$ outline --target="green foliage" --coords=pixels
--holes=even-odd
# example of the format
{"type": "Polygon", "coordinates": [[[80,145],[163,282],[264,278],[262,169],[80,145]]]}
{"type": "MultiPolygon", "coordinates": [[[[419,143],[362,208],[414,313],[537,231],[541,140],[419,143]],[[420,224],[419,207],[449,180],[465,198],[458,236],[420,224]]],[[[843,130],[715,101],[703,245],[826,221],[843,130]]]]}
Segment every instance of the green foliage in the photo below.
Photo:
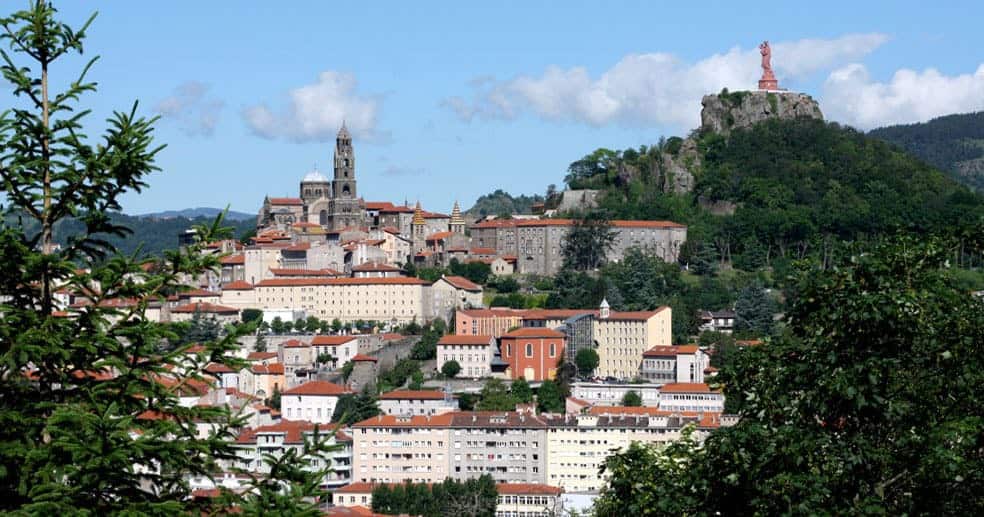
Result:
{"type": "Polygon", "coordinates": [[[259,352],[266,352],[268,347],[267,341],[264,333],[260,332],[255,334],[256,339],[255,340],[254,351],[259,352]]]}
{"type": "Polygon", "coordinates": [[[537,394],[537,407],[540,412],[561,413],[565,412],[565,395],[557,381],[547,380],[542,382],[537,394]]]}
{"type": "Polygon", "coordinates": [[[584,271],[596,269],[602,265],[615,240],[615,233],[611,228],[610,222],[599,212],[592,212],[587,218],[575,220],[563,240],[561,246],[561,252],[564,262],[564,267],[578,271],[584,271]]]}
{"type": "MultiPolygon", "coordinates": [[[[314,316],[308,316],[306,320],[303,323],[303,330],[307,332],[312,334],[317,333],[321,326],[320,320],[314,316]]],[[[298,330],[300,330],[301,322],[298,322],[298,330]]]]}
{"type": "Polygon", "coordinates": [[[483,218],[490,215],[509,214],[532,214],[531,208],[534,203],[543,202],[544,198],[539,195],[535,195],[529,196],[525,195],[513,196],[500,189],[498,189],[492,193],[480,196],[472,207],[468,209],[465,213],[475,218],[483,218]]]}
{"type": "Polygon", "coordinates": [[[759,286],[749,285],[742,290],[735,305],[735,316],[734,329],[737,335],[748,337],[762,337],[769,336],[772,332],[776,310],[776,304],[766,290],[759,286]]]}
{"type": "Polygon", "coordinates": [[[418,515],[426,517],[442,517],[446,516],[457,517],[493,517],[496,513],[498,494],[494,480],[490,475],[485,474],[477,478],[460,481],[449,478],[442,482],[429,485],[408,482],[394,485],[381,484],[376,486],[372,494],[372,511],[388,515],[418,515]]]}
{"type": "Polygon", "coordinates": [[[488,286],[493,287],[501,294],[506,294],[518,292],[520,286],[518,281],[512,276],[504,276],[502,277],[494,277],[488,281],[488,286]]]}
{"type": "Polygon", "coordinates": [[[531,388],[527,381],[522,376],[520,378],[513,380],[510,387],[510,392],[519,403],[530,403],[533,399],[533,393],[531,388]]]}
{"type": "Polygon", "coordinates": [[[412,359],[423,361],[430,360],[436,358],[436,344],[447,331],[447,325],[442,319],[437,318],[424,327],[420,340],[412,347],[410,355],[412,359]]]}
{"type": "Polygon", "coordinates": [[[475,406],[477,410],[484,411],[514,411],[516,405],[519,401],[509,390],[501,380],[493,378],[487,380],[480,393],[480,400],[475,406]]]}
{"type": "Polygon", "coordinates": [[[241,320],[245,323],[249,323],[261,321],[263,314],[262,310],[249,308],[241,310],[241,320]]]}
{"type": "Polygon", "coordinates": [[[984,191],[984,112],[948,115],[922,123],[884,127],[869,131],[869,136],[897,145],[922,160],[950,174],[953,178],[978,191],[984,191]]]}
{"type": "Polygon", "coordinates": [[[416,277],[429,282],[434,282],[438,280],[443,276],[447,275],[451,272],[445,268],[437,267],[421,267],[415,269],[415,275],[416,277]]]}
{"type": "Polygon", "coordinates": [[[621,406],[637,407],[642,406],[642,399],[639,393],[631,390],[626,392],[621,401],[621,406]]]}
{"type": "Polygon", "coordinates": [[[588,348],[582,348],[576,352],[574,361],[579,375],[587,377],[591,375],[598,366],[600,362],[599,354],[595,350],[588,348]]]}
{"type": "Polygon", "coordinates": [[[456,360],[451,360],[444,363],[441,367],[441,372],[445,377],[450,378],[455,378],[461,370],[461,366],[456,360]]]}
{"type": "Polygon", "coordinates": [[[173,326],[146,319],[146,306],[187,288],[180,280],[219,270],[219,256],[203,253],[203,243],[232,237],[221,213],[213,222],[195,228],[199,240],[181,250],[164,250],[157,266],[146,271],[138,253],[121,254],[114,245],[131,233],[112,214],[120,210],[120,196],[141,192],[150,173],[158,170],[155,161],[161,147],[153,142],[154,120],[138,116],[138,106],[109,114],[107,129],[90,141],[85,132],[96,128],[83,122],[90,112],[81,99],[96,87],[86,76],[96,60],[83,61],[81,74],[69,77],[55,74],[69,71],[94,15],[78,31],[56,20],[56,10],[47,2],[31,2],[24,10],[0,19],[5,50],[0,50],[11,106],[0,115],[0,179],[6,204],[0,222],[0,314],[0,513],[22,515],[175,515],[228,513],[233,503],[247,514],[311,514],[316,509],[306,501],[326,494],[319,488],[323,470],[298,471],[325,450],[316,444],[290,453],[282,460],[265,459],[272,473],[252,490],[216,502],[192,502],[187,478],[214,475],[236,453],[231,445],[235,430],[245,423],[223,407],[183,406],[178,395],[191,383],[205,382],[203,365],[214,361],[235,368],[246,366],[234,354],[249,325],[231,326],[225,336],[201,317],[191,325],[173,326]],[[70,309],[70,318],[57,315],[54,291],[63,287],[90,298],[90,304],[70,309]],[[191,353],[178,341],[201,340],[202,351],[191,353]],[[195,427],[199,421],[213,424],[210,434],[201,437],[195,427]],[[70,236],[55,232],[69,223],[77,225],[70,236]],[[177,329],[193,329],[198,335],[178,335],[177,329]]]}
{"type": "Polygon", "coordinates": [[[399,360],[393,367],[380,373],[377,380],[378,386],[380,392],[385,392],[400,388],[419,371],[419,365],[418,361],[407,358],[399,360]]]}
{"type": "Polygon", "coordinates": [[[680,470],[664,471],[644,470],[654,459],[622,454],[610,459],[611,481],[600,499],[599,514],[608,516],[615,500],[626,511],[668,503],[671,514],[821,514],[954,515],[979,513],[984,485],[984,457],[980,452],[984,415],[979,386],[984,382],[984,369],[979,344],[984,342],[984,302],[957,287],[952,276],[951,242],[922,236],[898,238],[854,250],[829,270],[804,269],[797,277],[795,297],[787,312],[788,329],[763,346],[749,347],[738,354],[733,367],[718,374],[728,396],[742,394],[737,425],[716,430],[699,450],[684,450],[674,463],[680,470]]]}
{"type": "Polygon", "coordinates": [[[177,342],[177,346],[215,341],[221,333],[221,327],[214,317],[207,317],[202,315],[197,308],[191,319],[183,332],[177,342]]]}
{"type": "Polygon", "coordinates": [[[357,395],[350,394],[342,395],[339,399],[331,419],[332,422],[340,426],[350,426],[355,423],[371,418],[380,414],[378,406],[378,399],[366,390],[364,390],[357,395]]]}
{"type": "Polygon", "coordinates": [[[271,322],[270,327],[271,332],[276,335],[280,335],[284,333],[286,328],[284,323],[282,319],[277,315],[271,322]]]}
{"type": "Polygon", "coordinates": [[[418,390],[422,389],[422,385],[424,381],[424,376],[423,374],[419,369],[411,374],[411,379],[407,389],[414,390],[418,390]]]}
{"type": "Polygon", "coordinates": [[[477,284],[486,284],[491,274],[491,266],[483,262],[476,261],[465,263],[459,263],[457,259],[450,259],[449,269],[451,274],[464,277],[477,284]]]}
{"type": "Polygon", "coordinates": [[[279,410],[281,407],[281,393],[278,387],[276,385],[271,395],[265,402],[266,406],[279,410]]]}
{"type": "Polygon", "coordinates": [[[354,368],[354,361],[347,361],[342,367],[341,372],[343,380],[347,381],[351,375],[354,368]]]}

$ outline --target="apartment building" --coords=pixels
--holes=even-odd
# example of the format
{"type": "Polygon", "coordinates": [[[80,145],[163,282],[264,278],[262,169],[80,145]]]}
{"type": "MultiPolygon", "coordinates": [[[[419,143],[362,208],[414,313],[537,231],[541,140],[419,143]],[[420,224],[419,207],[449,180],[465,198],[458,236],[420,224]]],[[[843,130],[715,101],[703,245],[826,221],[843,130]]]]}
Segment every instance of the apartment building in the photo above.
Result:
{"type": "MultiPolygon", "coordinates": [[[[244,429],[236,439],[234,446],[238,458],[229,465],[256,474],[269,474],[269,466],[263,461],[264,455],[281,456],[292,448],[300,454],[306,440],[313,440],[316,424],[312,422],[284,420],[276,424],[244,429]]],[[[314,459],[310,465],[303,467],[310,470],[320,470],[326,467],[330,467],[329,473],[323,478],[323,486],[331,491],[350,483],[352,472],[352,438],[338,430],[328,441],[328,445],[337,445],[340,449],[333,451],[327,460],[314,459]]],[[[322,436],[332,433],[331,429],[320,426],[317,433],[322,436]]]]}
{"type": "Polygon", "coordinates": [[[281,395],[281,412],[285,419],[304,420],[319,424],[326,424],[330,423],[340,396],[353,393],[346,388],[327,381],[310,381],[285,391],[281,395]]]}
{"type": "Polygon", "coordinates": [[[544,483],[546,472],[545,424],[539,416],[524,412],[481,412],[474,411],[451,413],[451,425],[450,476],[456,479],[466,479],[488,474],[498,483],[544,483]]]}
{"type": "Polygon", "coordinates": [[[597,492],[603,486],[605,479],[599,472],[606,458],[614,453],[627,447],[631,442],[652,443],[664,443],[679,439],[682,427],[689,423],[697,423],[699,436],[705,436],[710,429],[719,425],[719,418],[710,414],[703,418],[697,417],[672,416],[652,408],[610,408],[606,414],[563,415],[551,417],[542,417],[546,424],[547,464],[546,484],[563,488],[565,492],[597,492]]]}
{"type": "Polygon", "coordinates": [[[526,310],[520,309],[492,308],[488,309],[466,309],[455,311],[455,333],[459,335],[486,335],[497,338],[515,328],[521,327],[526,310]]]}
{"type": "Polygon", "coordinates": [[[697,345],[680,345],[678,346],[656,346],[646,351],[643,355],[643,359],[640,371],[640,376],[648,381],[655,383],[704,383],[704,370],[709,366],[709,357],[699,349],[697,345]]]}
{"type": "Polygon", "coordinates": [[[379,409],[383,414],[399,416],[418,415],[436,415],[456,411],[460,408],[457,398],[449,392],[434,390],[398,390],[380,394],[379,399],[379,409]]]}
{"type": "Polygon", "coordinates": [[[441,415],[409,416],[381,415],[353,424],[353,480],[374,483],[400,483],[408,480],[414,482],[439,482],[450,476],[448,455],[451,432],[450,425],[453,413],[446,413],[441,415]]]}
{"type": "MultiPolygon", "coordinates": [[[[496,512],[496,517],[549,517],[563,514],[562,489],[546,485],[529,483],[497,484],[498,498],[496,512]]],[[[354,482],[333,492],[333,502],[336,507],[349,508],[356,507],[371,508],[372,502],[372,491],[379,485],[371,483],[354,482]]]]}
{"type": "Polygon", "coordinates": [[[426,304],[429,284],[419,278],[280,278],[264,280],[255,285],[257,309],[270,309],[286,307],[305,310],[307,314],[326,320],[338,319],[344,323],[360,320],[370,320],[403,323],[408,323],[413,320],[424,321],[432,317],[433,309],[426,304]]]}
{"type": "Polygon", "coordinates": [[[446,335],[439,340],[436,346],[437,357],[436,364],[439,369],[447,362],[454,360],[462,367],[458,377],[480,378],[489,376],[491,372],[491,364],[494,353],[495,339],[487,335],[446,335]]]}
{"type": "Polygon", "coordinates": [[[712,389],[705,383],[673,383],[663,385],[660,390],[659,408],[663,410],[678,411],[711,412],[718,413],[723,412],[725,397],[721,390],[712,389]]]}

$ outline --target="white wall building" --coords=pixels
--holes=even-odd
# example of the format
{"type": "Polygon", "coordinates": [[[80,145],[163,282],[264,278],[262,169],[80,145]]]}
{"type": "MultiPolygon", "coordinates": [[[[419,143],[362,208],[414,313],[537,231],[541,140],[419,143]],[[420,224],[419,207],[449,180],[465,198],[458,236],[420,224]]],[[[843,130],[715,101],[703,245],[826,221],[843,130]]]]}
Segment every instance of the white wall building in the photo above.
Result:
{"type": "Polygon", "coordinates": [[[719,390],[711,390],[707,384],[699,383],[675,383],[662,386],[659,396],[659,409],[669,411],[688,411],[721,413],[724,409],[724,394],[719,390]]]}
{"type": "Polygon", "coordinates": [[[458,400],[451,394],[436,390],[398,390],[382,394],[379,398],[379,407],[383,414],[400,416],[413,415],[435,415],[459,410],[458,400]]]}
{"type": "Polygon", "coordinates": [[[353,393],[346,388],[326,381],[311,381],[294,388],[284,391],[281,395],[281,412],[284,419],[291,420],[304,420],[319,424],[329,424],[340,396],[353,393]]]}
{"type": "Polygon", "coordinates": [[[491,363],[494,353],[495,341],[493,337],[485,335],[446,335],[439,340],[436,346],[437,361],[435,366],[439,369],[447,362],[454,360],[462,367],[458,377],[476,378],[488,377],[491,373],[491,363]]]}

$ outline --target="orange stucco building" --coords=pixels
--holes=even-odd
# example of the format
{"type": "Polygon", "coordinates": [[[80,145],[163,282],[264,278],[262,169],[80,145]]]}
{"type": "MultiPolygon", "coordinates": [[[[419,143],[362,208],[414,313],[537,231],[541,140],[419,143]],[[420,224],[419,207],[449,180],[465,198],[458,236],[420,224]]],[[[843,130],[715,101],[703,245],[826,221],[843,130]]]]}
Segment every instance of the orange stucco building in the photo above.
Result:
{"type": "Polygon", "coordinates": [[[565,335],[558,331],[547,328],[526,327],[502,335],[500,339],[500,349],[502,360],[509,364],[507,372],[510,378],[515,379],[522,377],[531,382],[555,379],[557,372],[557,366],[563,356],[565,344],[565,335]]]}

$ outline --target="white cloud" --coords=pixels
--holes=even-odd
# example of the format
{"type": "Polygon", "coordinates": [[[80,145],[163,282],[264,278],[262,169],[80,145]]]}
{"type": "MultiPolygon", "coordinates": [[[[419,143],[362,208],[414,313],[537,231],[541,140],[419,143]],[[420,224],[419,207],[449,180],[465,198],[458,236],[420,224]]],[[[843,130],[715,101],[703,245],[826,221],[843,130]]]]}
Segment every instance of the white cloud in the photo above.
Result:
{"type": "MultiPolygon", "coordinates": [[[[629,54],[596,78],[583,67],[563,68],[549,65],[539,76],[520,76],[504,81],[483,79],[472,82],[474,93],[470,101],[460,96],[446,99],[441,103],[463,120],[498,118],[509,119],[527,111],[547,120],[576,122],[596,126],[614,123],[632,126],[669,125],[681,128],[693,127],[700,121],[696,107],[704,94],[725,89],[753,89],[760,74],[758,46],[746,50],[736,47],[722,54],[715,54],[694,63],[687,63],[668,53],[629,54]]],[[[815,38],[773,44],[773,65],[781,82],[801,79],[813,73],[846,64],[869,53],[888,40],[882,34],[859,34],[824,40],[815,38]]]]}
{"type": "Polygon", "coordinates": [[[192,136],[209,136],[213,134],[220,117],[224,105],[223,101],[207,96],[209,85],[194,81],[188,81],[176,87],[173,94],[161,100],[155,105],[154,109],[161,114],[162,118],[177,121],[182,132],[192,136]]]}
{"type": "Polygon", "coordinates": [[[887,125],[918,122],[948,114],[984,110],[984,64],[979,65],[975,73],[950,76],[941,74],[938,70],[930,68],[920,72],[908,69],[901,69],[895,72],[889,82],[873,81],[864,65],[853,63],[838,69],[830,74],[823,86],[824,107],[830,118],[866,129],[887,125]]]}
{"type": "Polygon", "coordinates": [[[324,71],[319,74],[317,82],[299,87],[289,92],[289,104],[276,112],[263,104],[247,107],[243,112],[244,119],[254,133],[267,139],[284,138],[299,142],[318,141],[333,141],[343,121],[354,136],[370,140],[378,140],[382,137],[377,130],[377,119],[380,103],[379,96],[361,95],[356,92],[357,82],[354,75],[332,71],[324,71]]]}

